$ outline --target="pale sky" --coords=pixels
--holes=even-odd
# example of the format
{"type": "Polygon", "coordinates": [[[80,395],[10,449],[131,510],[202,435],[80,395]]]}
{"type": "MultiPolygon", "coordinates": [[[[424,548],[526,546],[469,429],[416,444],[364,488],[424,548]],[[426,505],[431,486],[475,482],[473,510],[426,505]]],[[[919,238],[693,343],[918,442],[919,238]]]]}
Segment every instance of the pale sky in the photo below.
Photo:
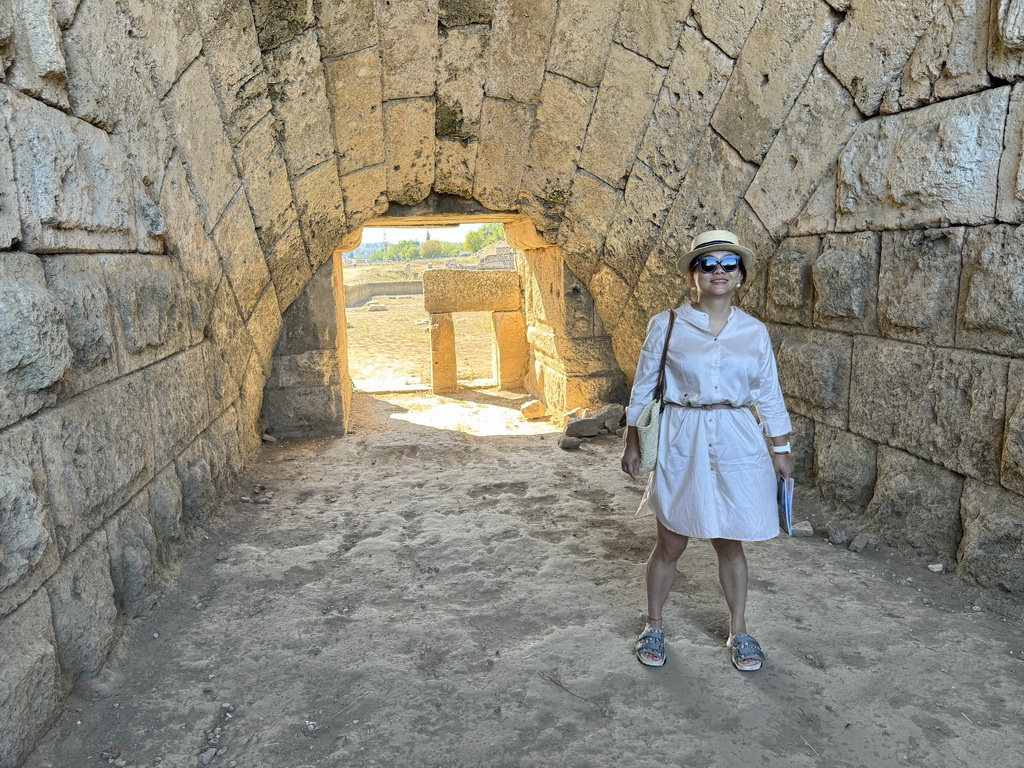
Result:
{"type": "Polygon", "coordinates": [[[462,243],[469,232],[479,229],[484,224],[462,224],[455,227],[434,227],[427,229],[405,228],[387,228],[365,227],[362,234],[362,243],[383,242],[385,233],[389,244],[394,244],[404,240],[410,240],[418,242],[425,242],[428,230],[432,240],[462,243]]]}

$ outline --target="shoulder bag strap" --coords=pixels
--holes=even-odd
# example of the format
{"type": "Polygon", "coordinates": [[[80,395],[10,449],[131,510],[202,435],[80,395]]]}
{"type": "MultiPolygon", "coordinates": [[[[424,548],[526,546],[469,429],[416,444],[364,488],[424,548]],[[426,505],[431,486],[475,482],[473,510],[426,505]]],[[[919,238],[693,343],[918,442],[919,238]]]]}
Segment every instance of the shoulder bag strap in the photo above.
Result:
{"type": "Polygon", "coordinates": [[[663,399],[663,395],[665,376],[665,370],[668,346],[674,324],[675,316],[674,309],[670,313],[670,318],[662,353],[660,365],[658,382],[655,389],[653,399],[661,402],[663,399]]]}

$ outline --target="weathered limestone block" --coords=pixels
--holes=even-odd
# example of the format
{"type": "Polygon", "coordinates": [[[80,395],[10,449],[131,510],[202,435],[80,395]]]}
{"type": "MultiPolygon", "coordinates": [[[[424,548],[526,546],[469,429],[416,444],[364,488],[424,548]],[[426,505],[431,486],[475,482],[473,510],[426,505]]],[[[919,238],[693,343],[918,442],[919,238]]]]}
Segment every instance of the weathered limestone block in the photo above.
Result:
{"type": "Polygon", "coordinates": [[[153,606],[157,597],[154,590],[156,575],[156,562],[158,542],[148,517],[149,493],[144,491],[134,498],[115,516],[106,523],[105,528],[107,539],[112,581],[116,603],[121,613],[128,618],[135,618],[146,614],[153,606]]]}
{"type": "Polygon", "coordinates": [[[214,228],[239,187],[231,149],[224,132],[219,110],[204,60],[199,58],[179,79],[163,102],[167,108],[181,158],[187,168],[202,211],[207,232],[214,228]]]}
{"type": "Polygon", "coordinates": [[[691,27],[685,27],[679,45],[667,74],[637,157],[649,166],[668,185],[674,189],[678,188],[722,95],[733,67],[732,61],[691,27]]]}
{"type": "Polygon", "coordinates": [[[991,21],[989,41],[988,62],[989,70],[993,76],[1010,81],[1019,81],[1024,74],[1024,58],[1020,53],[1024,39],[1024,15],[1017,0],[991,0],[991,21]]]}
{"type": "Polygon", "coordinates": [[[929,345],[953,347],[956,324],[956,308],[950,300],[958,291],[965,232],[962,228],[882,232],[880,265],[878,283],[878,320],[881,333],[889,338],[929,345]]]}
{"type": "Polygon", "coordinates": [[[663,234],[666,244],[679,254],[687,252],[694,235],[707,229],[720,229],[732,216],[756,172],[756,166],[747,162],[713,130],[707,130],[699,145],[690,166],[685,176],[666,219],[663,234]]]}
{"type": "Polygon", "coordinates": [[[765,157],[745,197],[769,230],[777,237],[785,234],[792,220],[798,218],[814,191],[833,169],[840,153],[862,119],[849,94],[819,62],[797,99],[765,157]]]}
{"type": "Polygon", "coordinates": [[[1008,380],[1006,414],[1006,421],[1003,441],[1001,465],[1001,485],[1019,494],[1024,495],[1024,361],[1015,360],[1010,363],[1008,380]]]}
{"type": "Polygon", "coordinates": [[[726,229],[733,232],[739,237],[739,241],[758,255],[759,262],[756,269],[743,281],[739,297],[739,304],[741,308],[756,317],[764,319],[768,287],[768,276],[771,260],[776,248],[776,242],[746,201],[741,201],[728,222],[726,229]]]}
{"type": "Polygon", "coordinates": [[[611,216],[620,200],[622,193],[587,173],[577,172],[574,178],[571,195],[566,211],[566,223],[559,231],[559,245],[564,256],[575,274],[585,281],[589,280],[598,268],[599,262],[597,257],[601,250],[611,216]]]}
{"type": "Polygon", "coordinates": [[[246,323],[246,327],[255,346],[257,360],[259,361],[264,379],[268,378],[271,372],[274,353],[282,328],[282,314],[274,290],[268,290],[264,294],[246,323]]]}
{"type": "Polygon", "coordinates": [[[435,74],[438,49],[438,0],[408,0],[403,2],[386,2],[377,4],[377,21],[380,38],[380,47],[382,66],[383,100],[390,100],[432,96],[435,89],[435,74]]]}
{"type": "Polygon", "coordinates": [[[580,166],[612,186],[623,188],[653,106],[665,76],[665,71],[643,58],[623,48],[616,46],[611,49],[584,144],[580,166]]]}
{"type": "Polygon", "coordinates": [[[840,158],[837,223],[841,230],[890,229],[988,223],[995,214],[997,175],[1010,89],[1003,87],[928,106],[902,114],[883,117],[861,124],[840,158]]]}
{"type": "Polygon", "coordinates": [[[235,292],[244,316],[249,315],[270,279],[269,271],[257,238],[251,214],[244,195],[238,194],[227,209],[211,236],[221,257],[224,269],[235,292]]]}
{"type": "Polygon", "coordinates": [[[271,111],[268,87],[251,6],[248,0],[222,0],[216,3],[193,3],[204,44],[204,51],[214,89],[218,96],[228,138],[234,145],[271,111]]]}
{"type": "Polygon", "coordinates": [[[812,271],[815,292],[814,319],[815,326],[832,330],[878,334],[877,304],[879,261],[879,236],[871,231],[847,235],[841,234],[825,236],[821,251],[815,260],[812,271]]]}
{"type": "Polygon", "coordinates": [[[761,11],[765,0],[733,0],[725,10],[719,0],[693,0],[692,7],[693,16],[705,36],[733,59],[737,58],[761,11]]]}
{"type": "Polygon", "coordinates": [[[963,478],[932,463],[895,449],[882,446],[878,448],[877,479],[874,492],[867,510],[867,516],[887,544],[902,548],[911,547],[931,561],[937,559],[949,564],[956,559],[960,536],[960,499],[964,484],[963,478]]]}
{"type": "Polygon", "coordinates": [[[343,175],[383,162],[384,156],[384,139],[379,55],[377,49],[370,49],[325,63],[325,68],[328,97],[333,111],[334,136],[337,147],[339,172],[343,175]]]}
{"type": "Polygon", "coordinates": [[[276,435],[344,435],[345,412],[341,388],[335,386],[299,387],[283,389],[267,389],[264,395],[262,415],[267,422],[268,430],[276,435]]]}
{"type": "Polygon", "coordinates": [[[176,459],[175,466],[182,493],[181,507],[182,511],[182,524],[185,530],[191,532],[208,520],[213,513],[216,501],[216,489],[207,446],[201,438],[193,442],[185,452],[176,459]]]}
{"type": "Polygon", "coordinates": [[[338,351],[330,349],[314,349],[302,353],[287,355],[278,355],[274,356],[272,373],[267,383],[267,390],[292,388],[336,386],[341,383],[342,376],[339,367],[338,351]]]}
{"type": "Polygon", "coordinates": [[[277,142],[273,115],[267,115],[241,139],[235,154],[261,246],[266,249],[279,240],[294,224],[296,217],[287,171],[280,146],[277,142]]]}
{"type": "MultiPolygon", "coordinates": [[[[73,355],[72,365],[63,378],[61,394],[65,397],[90,388],[113,378],[124,372],[119,369],[115,346],[114,321],[103,270],[103,261],[99,256],[50,256],[43,262],[48,286],[64,303],[68,339],[73,355]]],[[[139,312],[150,309],[139,307],[139,312]]]]}
{"type": "Polygon", "coordinates": [[[323,0],[314,4],[314,9],[317,15],[317,25],[320,35],[320,43],[324,58],[341,56],[368,48],[376,44],[378,34],[376,22],[376,0],[323,0]]]}
{"type": "Polygon", "coordinates": [[[604,335],[604,331],[596,314],[593,298],[583,283],[568,269],[557,249],[544,248],[525,251],[523,256],[529,268],[521,273],[523,280],[523,300],[528,326],[533,327],[546,326],[552,328],[559,338],[586,338],[604,335]]]}
{"type": "Polygon", "coordinates": [[[603,260],[629,282],[635,282],[659,236],[661,228],[672,200],[672,192],[647,166],[639,162],[634,164],[621,201],[609,223],[603,260]]]}
{"type": "Polygon", "coordinates": [[[302,294],[284,313],[280,337],[276,345],[276,355],[281,356],[299,355],[311,350],[338,350],[338,311],[335,300],[333,281],[334,263],[326,263],[317,270],[302,294]]]}
{"type": "Polygon", "coordinates": [[[594,106],[596,90],[556,75],[548,75],[544,82],[538,107],[527,169],[523,181],[523,187],[542,199],[565,205],[568,201],[589,118],[594,106]]]}
{"type": "Polygon", "coordinates": [[[838,28],[833,39],[825,50],[824,59],[826,65],[851,92],[860,110],[866,115],[873,115],[877,113],[887,87],[899,77],[921,37],[929,27],[943,4],[943,0],[896,0],[882,4],[860,0],[853,0],[843,22],[838,28]]]}
{"type": "Polygon", "coordinates": [[[871,403],[870,407],[851,409],[850,429],[875,441],[894,446],[968,476],[986,480],[998,480],[1005,408],[1008,360],[990,355],[939,348],[931,348],[859,336],[854,343],[853,368],[850,395],[851,403],[871,403]]]}
{"type": "Polygon", "coordinates": [[[486,66],[490,30],[487,26],[476,25],[450,30],[441,30],[437,76],[436,135],[466,140],[479,138],[480,120],[487,70],[486,66]]]}
{"type": "Polygon", "coordinates": [[[11,5],[11,0],[1,0],[0,5],[0,72],[5,74],[13,61],[14,53],[14,23],[11,5]]]}
{"type": "Polygon", "coordinates": [[[624,0],[619,14],[615,42],[663,67],[667,67],[671,62],[682,31],[683,24],[690,12],[691,0],[624,0]]]}
{"type": "MultiPolygon", "coordinates": [[[[163,97],[181,74],[200,54],[203,42],[193,5],[184,4],[176,0],[120,0],[116,5],[119,10],[134,22],[131,32],[140,41],[159,94],[163,97]]],[[[84,16],[92,16],[95,4],[91,3],[87,12],[83,14],[76,14],[76,24],[84,16]]]]}
{"type": "Polygon", "coordinates": [[[162,361],[148,368],[145,372],[153,421],[155,467],[161,468],[171,461],[208,426],[211,420],[211,407],[209,393],[209,345],[201,345],[162,361]],[[193,386],[168,386],[168,382],[190,382],[193,386]]]}
{"type": "Polygon", "coordinates": [[[837,189],[837,168],[834,164],[830,171],[812,194],[809,200],[797,219],[790,222],[789,235],[794,236],[829,233],[836,231],[837,189]]]}
{"type": "Polygon", "coordinates": [[[464,25],[490,22],[493,17],[495,0],[439,0],[438,7],[438,15],[440,23],[449,28],[464,25]]]}
{"type": "Polygon", "coordinates": [[[820,246],[819,238],[814,236],[785,239],[770,260],[763,266],[759,263],[758,270],[767,270],[767,289],[766,318],[773,322],[812,327],[814,302],[812,268],[820,246]]]}
{"type": "Polygon", "coordinates": [[[892,113],[912,108],[943,99],[952,98],[981,90],[990,86],[987,64],[990,20],[990,0],[945,0],[930,26],[917,44],[900,78],[893,81],[884,95],[880,108],[883,113],[892,113]]]}
{"type": "Polygon", "coordinates": [[[498,270],[447,270],[434,269],[423,272],[424,296],[424,310],[431,314],[445,314],[455,312],[488,311],[518,311],[521,307],[521,292],[518,274],[514,271],[498,270]]]}
{"type": "Polygon", "coordinates": [[[974,580],[986,587],[997,587],[1017,595],[1024,593],[1024,499],[1017,494],[972,480],[965,482],[960,513],[963,523],[963,532],[959,552],[958,573],[974,580]]]}
{"type": "Polygon", "coordinates": [[[1024,85],[1018,84],[1012,88],[1004,134],[1004,148],[999,168],[996,219],[1007,222],[1024,222],[1024,164],[1021,157],[1024,152],[1024,85]]]}
{"type": "Polygon", "coordinates": [[[68,109],[67,74],[61,33],[55,8],[52,0],[11,0],[10,7],[13,37],[13,62],[5,78],[8,85],[29,95],[61,109],[68,109]]]}
{"type": "Polygon", "coordinates": [[[483,106],[480,145],[478,150],[473,195],[483,205],[494,210],[513,210],[518,197],[525,164],[528,156],[535,116],[534,107],[510,101],[486,99],[483,106]]]}
{"type": "Polygon", "coordinates": [[[136,204],[124,157],[105,132],[0,85],[0,115],[5,119],[11,142],[19,199],[23,249],[38,253],[101,250],[134,251],[136,247],[136,204]]]}
{"type": "Polygon", "coordinates": [[[611,45],[621,2],[617,0],[562,0],[559,4],[557,18],[547,64],[548,71],[590,87],[595,87],[600,84],[611,45]]]}
{"type": "Polygon", "coordinates": [[[5,252],[0,254],[0,343],[0,430],[54,401],[53,385],[60,381],[71,366],[73,358],[66,321],[66,310],[59,296],[46,288],[44,272],[38,258],[25,254],[5,252]]]}
{"type": "Polygon", "coordinates": [[[65,687],[60,679],[50,605],[44,591],[34,595],[15,612],[0,620],[0,636],[4,637],[4,663],[0,671],[0,755],[13,766],[22,764],[61,712],[65,687]]]}
{"type": "Polygon", "coordinates": [[[163,562],[170,562],[172,547],[181,541],[183,533],[182,518],[182,488],[173,464],[158,473],[148,488],[149,498],[149,507],[152,520],[152,528],[159,544],[159,552],[163,562]]]}
{"type": "Polygon", "coordinates": [[[354,229],[371,219],[385,212],[389,206],[388,195],[387,169],[383,164],[342,176],[340,180],[344,194],[347,225],[354,229]]]}
{"type": "MultiPolygon", "coordinates": [[[[219,494],[228,493],[228,488],[244,467],[246,462],[253,457],[255,452],[248,446],[244,446],[240,433],[239,412],[234,405],[227,409],[211,424],[206,434],[212,445],[216,445],[221,458],[216,469],[215,479],[219,494]]],[[[257,441],[256,451],[259,447],[259,435],[253,435],[257,441]]]]}
{"type": "Polygon", "coordinates": [[[284,309],[297,299],[313,274],[307,256],[306,247],[297,221],[267,250],[266,261],[280,304],[284,309]]]}
{"type": "MultiPolygon", "coordinates": [[[[13,184],[0,185],[0,249],[9,249],[13,243],[21,238],[20,221],[17,190],[13,184]]],[[[14,179],[14,169],[7,129],[7,123],[2,111],[0,111],[0,178],[14,179]]]]}
{"type": "Polygon", "coordinates": [[[179,351],[194,341],[192,313],[180,270],[172,259],[132,256],[105,256],[100,258],[105,271],[118,346],[121,354],[120,367],[122,373],[128,373],[179,351]]]}
{"type": "Polygon", "coordinates": [[[439,136],[435,141],[435,165],[432,191],[441,194],[450,194],[465,198],[471,198],[472,194],[479,143],[475,141],[448,138],[439,136]]]}
{"type": "Polygon", "coordinates": [[[970,348],[1018,357],[1024,356],[1024,227],[996,225],[987,227],[969,229],[965,238],[960,283],[956,346],[970,348]]]}
{"type": "Polygon", "coordinates": [[[435,120],[435,108],[433,99],[410,99],[384,103],[385,156],[387,171],[388,196],[392,201],[407,205],[415,204],[423,200],[429,192],[433,181],[435,152],[434,140],[435,120]]]}
{"type": "Polygon", "coordinates": [[[816,426],[815,421],[791,412],[790,417],[793,429],[790,437],[796,482],[809,487],[814,481],[815,440],[816,426]]]}
{"type": "Polygon", "coordinates": [[[255,25],[258,31],[260,47],[265,51],[270,51],[284,44],[314,25],[313,0],[251,0],[255,25]]]}
{"type": "Polygon", "coordinates": [[[712,120],[712,125],[747,161],[761,161],[819,59],[837,24],[837,15],[825,4],[816,0],[766,0],[764,9],[749,36],[712,120]]]}
{"type": "MultiPolygon", "coordinates": [[[[846,430],[850,419],[850,377],[854,343],[850,337],[839,334],[774,325],[769,328],[771,336],[777,345],[776,356],[780,380],[788,408],[797,413],[838,429],[846,430]]],[[[854,403],[871,401],[852,398],[854,403]]]]}
{"type": "Polygon", "coordinates": [[[823,498],[829,501],[837,502],[859,512],[865,509],[871,500],[876,478],[876,459],[877,447],[873,442],[856,435],[821,424],[814,429],[815,482],[823,498]]]}
{"type": "Polygon", "coordinates": [[[29,424],[0,432],[0,592],[12,586],[40,563],[53,543],[53,538],[46,481],[39,439],[29,424]]]}
{"type": "Polygon", "coordinates": [[[614,269],[607,265],[602,265],[587,284],[595,303],[595,308],[604,327],[610,332],[615,330],[632,291],[632,285],[623,279],[614,269]]]}
{"type": "MultiPolygon", "coordinates": [[[[336,164],[332,159],[306,173],[293,181],[298,218],[308,253],[310,269],[304,268],[306,280],[318,268],[331,258],[332,253],[340,246],[347,231],[344,212],[344,204],[336,164]]],[[[307,253],[300,251],[294,255],[295,263],[300,265],[307,253]]]]}
{"type": "Polygon", "coordinates": [[[491,97],[533,103],[540,92],[544,75],[545,61],[553,34],[557,0],[496,0],[490,38],[490,60],[488,65],[487,94],[491,97]]]}
{"type": "Polygon", "coordinates": [[[114,643],[117,617],[105,531],[99,530],[64,560],[54,577],[46,584],[52,606],[53,626],[58,659],[62,675],[71,683],[83,675],[91,676],[99,671],[114,643]]]}
{"type": "Polygon", "coordinates": [[[430,319],[431,365],[431,388],[434,393],[442,393],[457,390],[457,365],[454,324],[450,313],[432,313],[430,319]]]}
{"type": "Polygon", "coordinates": [[[331,136],[331,114],[327,96],[325,75],[315,34],[310,32],[270,52],[264,59],[277,124],[282,126],[281,142],[290,177],[296,177],[334,157],[334,143],[331,136]]]}

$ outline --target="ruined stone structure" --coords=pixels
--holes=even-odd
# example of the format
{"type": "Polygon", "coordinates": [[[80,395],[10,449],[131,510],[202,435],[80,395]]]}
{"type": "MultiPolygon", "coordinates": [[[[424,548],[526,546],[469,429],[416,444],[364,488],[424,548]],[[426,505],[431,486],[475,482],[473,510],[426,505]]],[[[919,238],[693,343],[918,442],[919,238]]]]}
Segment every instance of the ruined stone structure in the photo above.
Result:
{"type": "Polygon", "coordinates": [[[1024,16],[1015,0],[9,0],[0,0],[0,641],[0,765],[15,765],[52,720],[75,679],[99,669],[123,620],[150,608],[154,575],[212,510],[218,492],[259,448],[263,408],[294,408],[298,389],[323,406],[308,419],[345,423],[345,327],[337,323],[339,252],[356,246],[361,226],[431,200],[456,199],[503,222],[524,263],[523,292],[531,390],[561,404],[623,395],[650,314],[679,303],[686,289],[670,258],[704,227],[732,228],[764,257],[742,303],[770,324],[794,421],[800,473],[837,511],[865,517],[885,541],[939,557],[981,584],[1024,592],[1024,130],[1024,16]]]}

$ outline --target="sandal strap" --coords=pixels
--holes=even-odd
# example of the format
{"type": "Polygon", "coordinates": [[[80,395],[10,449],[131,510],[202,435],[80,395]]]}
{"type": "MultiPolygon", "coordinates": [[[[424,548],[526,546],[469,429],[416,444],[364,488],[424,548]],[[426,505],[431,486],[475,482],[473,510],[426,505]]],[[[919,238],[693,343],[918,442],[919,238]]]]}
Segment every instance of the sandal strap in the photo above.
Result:
{"type": "Polygon", "coordinates": [[[758,642],[751,636],[747,634],[739,634],[732,637],[732,647],[734,656],[740,660],[746,660],[753,659],[761,661],[765,661],[765,656],[758,642]]]}

